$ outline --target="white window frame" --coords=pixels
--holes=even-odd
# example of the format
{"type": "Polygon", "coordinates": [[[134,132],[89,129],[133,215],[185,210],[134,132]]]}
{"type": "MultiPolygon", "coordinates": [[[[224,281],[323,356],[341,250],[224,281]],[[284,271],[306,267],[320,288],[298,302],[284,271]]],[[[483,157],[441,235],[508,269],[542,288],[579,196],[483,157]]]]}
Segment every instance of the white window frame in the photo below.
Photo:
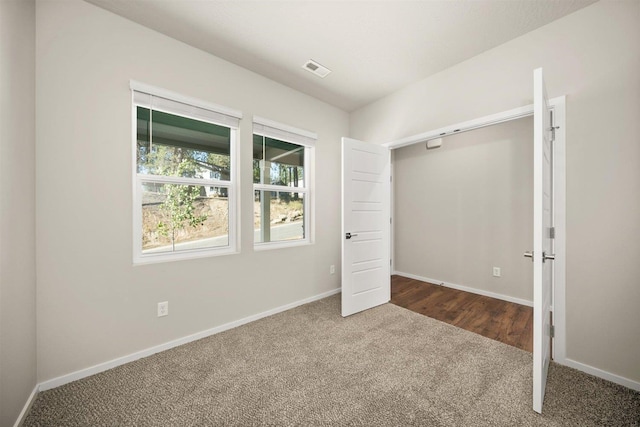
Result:
{"type": "Polygon", "coordinates": [[[240,252],[238,221],[239,205],[239,166],[237,145],[239,129],[239,121],[242,117],[242,112],[179,94],[132,80],[130,84],[132,101],[132,173],[133,195],[133,261],[134,265],[174,261],[232,254],[240,252]],[[142,254],[142,184],[146,182],[189,185],[194,184],[199,186],[228,188],[228,246],[194,249],[171,252],[142,254]],[[137,174],[137,105],[150,109],[230,128],[230,174],[229,181],[214,179],[201,179],[141,174],[137,174]]]}
{"type": "Polygon", "coordinates": [[[253,135],[258,135],[298,145],[304,147],[304,187],[294,187],[277,185],[254,183],[253,188],[254,197],[256,191],[272,191],[304,194],[303,200],[304,206],[304,238],[295,240],[268,242],[258,242],[254,240],[254,250],[266,250],[314,244],[315,238],[315,144],[318,137],[315,133],[260,117],[253,116],[253,135]]]}

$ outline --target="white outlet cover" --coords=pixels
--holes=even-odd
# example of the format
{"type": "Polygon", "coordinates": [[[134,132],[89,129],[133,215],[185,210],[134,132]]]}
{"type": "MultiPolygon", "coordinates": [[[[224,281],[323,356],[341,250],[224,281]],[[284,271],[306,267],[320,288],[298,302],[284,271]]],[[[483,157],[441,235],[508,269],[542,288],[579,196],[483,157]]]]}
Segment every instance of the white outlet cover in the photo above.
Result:
{"type": "Polygon", "coordinates": [[[164,301],[166,302],[159,302],[157,308],[157,316],[160,317],[167,316],[168,314],[168,301],[164,301]]]}
{"type": "Polygon", "coordinates": [[[501,277],[501,269],[498,267],[493,267],[493,276],[496,277],[501,277]]]}
{"type": "Polygon", "coordinates": [[[335,274],[335,265],[331,265],[330,268],[330,274],[335,274]]]}

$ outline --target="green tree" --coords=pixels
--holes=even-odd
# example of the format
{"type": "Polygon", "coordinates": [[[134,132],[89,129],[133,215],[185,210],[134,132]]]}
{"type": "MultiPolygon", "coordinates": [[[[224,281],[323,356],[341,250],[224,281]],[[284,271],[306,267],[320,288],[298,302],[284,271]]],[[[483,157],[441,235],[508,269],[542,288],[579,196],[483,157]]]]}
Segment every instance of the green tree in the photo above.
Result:
{"type": "MultiPolygon", "coordinates": [[[[202,226],[208,217],[206,214],[196,215],[194,203],[196,199],[200,194],[199,186],[174,184],[165,184],[166,197],[160,208],[165,214],[166,221],[160,221],[157,227],[158,231],[163,235],[171,238],[172,248],[175,252],[176,232],[189,226],[195,228],[202,226]]],[[[177,167],[177,171],[178,176],[183,176],[195,170],[195,165],[192,158],[188,157],[183,159],[177,167]]]]}
{"type": "Polygon", "coordinates": [[[207,153],[206,160],[207,161],[198,163],[203,167],[215,171],[220,172],[221,179],[229,180],[230,176],[230,156],[226,154],[207,153]]]}
{"type": "Polygon", "coordinates": [[[167,221],[160,221],[157,227],[158,231],[163,235],[171,238],[172,248],[175,252],[176,232],[188,226],[195,228],[200,227],[209,216],[205,214],[196,216],[194,202],[199,195],[199,191],[198,187],[190,185],[165,184],[166,192],[167,196],[161,207],[166,216],[167,221]]]}

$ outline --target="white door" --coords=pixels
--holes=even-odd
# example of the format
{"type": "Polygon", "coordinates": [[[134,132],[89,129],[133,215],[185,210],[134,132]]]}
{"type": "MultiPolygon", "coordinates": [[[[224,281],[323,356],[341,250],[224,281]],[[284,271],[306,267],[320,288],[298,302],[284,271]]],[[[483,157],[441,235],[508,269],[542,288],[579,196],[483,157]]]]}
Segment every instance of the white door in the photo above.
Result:
{"type": "Polygon", "coordinates": [[[533,408],[536,412],[541,413],[544,399],[547,376],[551,353],[551,317],[552,271],[553,258],[551,233],[552,221],[553,186],[552,179],[552,145],[554,132],[551,113],[545,87],[542,68],[534,70],[534,227],[533,246],[534,290],[533,397],[533,408]]]}
{"type": "Polygon", "coordinates": [[[343,137],[342,145],[342,315],[347,316],[390,301],[390,152],[388,148],[343,137]]]}

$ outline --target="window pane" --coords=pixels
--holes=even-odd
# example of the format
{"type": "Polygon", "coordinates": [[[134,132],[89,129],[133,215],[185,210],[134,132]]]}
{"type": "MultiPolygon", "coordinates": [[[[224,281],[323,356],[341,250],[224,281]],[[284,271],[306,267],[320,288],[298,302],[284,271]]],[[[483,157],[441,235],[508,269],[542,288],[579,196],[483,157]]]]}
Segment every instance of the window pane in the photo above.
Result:
{"type": "Polygon", "coordinates": [[[261,183],[261,177],[262,175],[261,170],[262,160],[264,160],[264,137],[259,135],[253,135],[253,183],[261,183]]]}
{"type": "Polygon", "coordinates": [[[258,243],[295,240],[304,239],[304,193],[286,192],[255,191],[254,204],[254,242],[258,243]]]}
{"type": "Polygon", "coordinates": [[[254,135],[253,152],[254,164],[254,183],[280,185],[301,188],[305,188],[304,177],[304,154],[305,150],[304,146],[299,145],[257,135],[254,135]]]}
{"type": "Polygon", "coordinates": [[[141,107],[137,107],[137,173],[142,174],[210,179],[230,181],[230,128],[141,107]]]}
{"type": "Polygon", "coordinates": [[[228,212],[229,214],[228,189],[221,187],[199,186],[176,184],[152,183],[142,183],[142,254],[174,252],[193,249],[229,246],[228,230],[229,226],[228,212]]]}

